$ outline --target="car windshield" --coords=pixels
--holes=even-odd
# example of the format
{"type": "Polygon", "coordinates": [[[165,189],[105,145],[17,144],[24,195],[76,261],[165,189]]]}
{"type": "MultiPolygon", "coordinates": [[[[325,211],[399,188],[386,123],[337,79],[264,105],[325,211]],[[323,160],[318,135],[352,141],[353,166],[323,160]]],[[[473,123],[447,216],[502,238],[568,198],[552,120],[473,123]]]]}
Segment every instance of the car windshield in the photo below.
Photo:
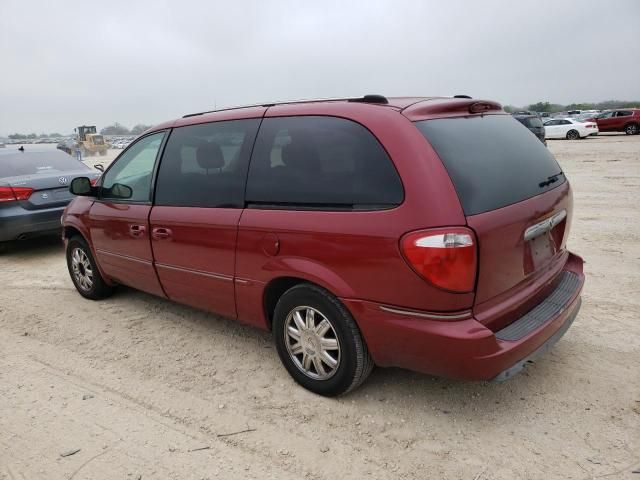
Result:
{"type": "Polygon", "coordinates": [[[0,178],[39,174],[66,172],[82,170],[91,171],[89,167],[63,152],[58,150],[30,152],[11,151],[3,152],[0,156],[0,178]]]}

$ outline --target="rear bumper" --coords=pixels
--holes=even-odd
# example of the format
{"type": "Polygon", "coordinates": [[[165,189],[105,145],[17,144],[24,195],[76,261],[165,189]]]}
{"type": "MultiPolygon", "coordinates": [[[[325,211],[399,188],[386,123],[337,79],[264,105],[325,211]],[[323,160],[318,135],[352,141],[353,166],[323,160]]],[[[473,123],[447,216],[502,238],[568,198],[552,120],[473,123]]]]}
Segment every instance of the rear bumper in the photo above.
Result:
{"type": "Polygon", "coordinates": [[[27,210],[18,205],[0,207],[0,242],[15,240],[25,236],[33,236],[50,232],[54,232],[61,229],[61,217],[65,207],[64,206],[46,209],[34,210],[27,210]]]}
{"type": "Polygon", "coordinates": [[[581,301],[580,295],[584,282],[581,258],[571,254],[564,271],[573,273],[578,279],[570,295],[564,296],[564,303],[557,308],[548,310],[548,317],[514,340],[500,339],[500,332],[494,332],[471,316],[465,320],[445,321],[396,314],[381,309],[378,303],[355,300],[343,300],[356,319],[376,364],[380,366],[395,366],[433,375],[470,380],[503,380],[520,371],[526,364],[552,347],[566,332],[578,313],[581,301]]]}

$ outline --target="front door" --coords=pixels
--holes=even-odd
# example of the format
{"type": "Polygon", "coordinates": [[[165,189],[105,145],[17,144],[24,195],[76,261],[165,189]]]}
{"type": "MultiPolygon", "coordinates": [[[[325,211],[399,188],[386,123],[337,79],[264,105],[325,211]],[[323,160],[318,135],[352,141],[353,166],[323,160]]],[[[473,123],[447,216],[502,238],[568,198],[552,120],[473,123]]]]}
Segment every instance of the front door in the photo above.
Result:
{"type": "Polygon", "coordinates": [[[617,112],[613,111],[605,112],[597,116],[597,121],[598,127],[600,131],[608,131],[615,130],[617,120],[615,116],[617,112]]]}
{"type": "Polygon", "coordinates": [[[103,175],[99,197],[92,206],[89,215],[90,234],[97,259],[105,275],[115,281],[157,295],[163,295],[153,264],[148,220],[151,208],[151,184],[155,163],[166,132],[157,132],[139,139],[126,150],[103,175]]]}
{"type": "Polygon", "coordinates": [[[564,138],[565,132],[565,126],[561,124],[565,121],[558,119],[549,121],[545,125],[545,134],[546,138],[550,139],[559,138],[564,138]]]}
{"type": "MultiPolygon", "coordinates": [[[[156,186],[154,206],[150,217],[151,239],[156,269],[164,291],[173,300],[229,317],[236,318],[235,289],[235,262],[238,225],[244,203],[244,188],[249,158],[260,120],[250,119],[223,121],[225,113],[221,113],[221,121],[174,128],[168,141],[160,164],[156,186]]],[[[262,116],[263,109],[255,113],[262,116]]]]}

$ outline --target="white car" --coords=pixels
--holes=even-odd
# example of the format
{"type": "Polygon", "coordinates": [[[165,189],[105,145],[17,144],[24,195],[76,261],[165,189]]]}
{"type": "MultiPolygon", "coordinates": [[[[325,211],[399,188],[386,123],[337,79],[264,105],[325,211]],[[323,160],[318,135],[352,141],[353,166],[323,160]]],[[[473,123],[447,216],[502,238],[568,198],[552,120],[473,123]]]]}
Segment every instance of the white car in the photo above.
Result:
{"type": "Polygon", "coordinates": [[[546,139],[565,139],[574,140],[587,137],[591,135],[597,135],[599,132],[597,124],[593,122],[581,122],[577,120],[569,118],[564,118],[562,119],[553,119],[544,123],[546,139]]]}

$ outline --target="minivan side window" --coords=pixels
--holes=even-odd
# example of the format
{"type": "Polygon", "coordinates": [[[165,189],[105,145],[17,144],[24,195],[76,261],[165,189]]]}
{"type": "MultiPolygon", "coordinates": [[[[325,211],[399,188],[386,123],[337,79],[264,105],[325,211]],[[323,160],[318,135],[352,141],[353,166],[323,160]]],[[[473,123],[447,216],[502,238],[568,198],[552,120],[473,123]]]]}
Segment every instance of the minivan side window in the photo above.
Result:
{"type": "Polygon", "coordinates": [[[247,119],[245,120],[221,121],[175,128],[169,138],[161,160],[156,183],[155,204],[166,206],[243,208],[244,203],[244,189],[250,153],[261,119],[247,119]]]}
{"type": "Polygon", "coordinates": [[[377,139],[362,125],[346,119],[324,116],[288,117],[265,118],[262,123],[251,161],[247,183],[246,202],[253,208],[282,208],[336,210],[365,210],[390,208],[403,202],[404,193],[399,176],[391,160],[377,139]]]}
{"type": "Polygon", "coordinates": [[[121,200],[136,202],[150,202],[151,179],[158,152],[166,132],[157,132],[140,139],[128,148],[107,171],[103,176],[100,198],[106,199],[121,200]]]}

